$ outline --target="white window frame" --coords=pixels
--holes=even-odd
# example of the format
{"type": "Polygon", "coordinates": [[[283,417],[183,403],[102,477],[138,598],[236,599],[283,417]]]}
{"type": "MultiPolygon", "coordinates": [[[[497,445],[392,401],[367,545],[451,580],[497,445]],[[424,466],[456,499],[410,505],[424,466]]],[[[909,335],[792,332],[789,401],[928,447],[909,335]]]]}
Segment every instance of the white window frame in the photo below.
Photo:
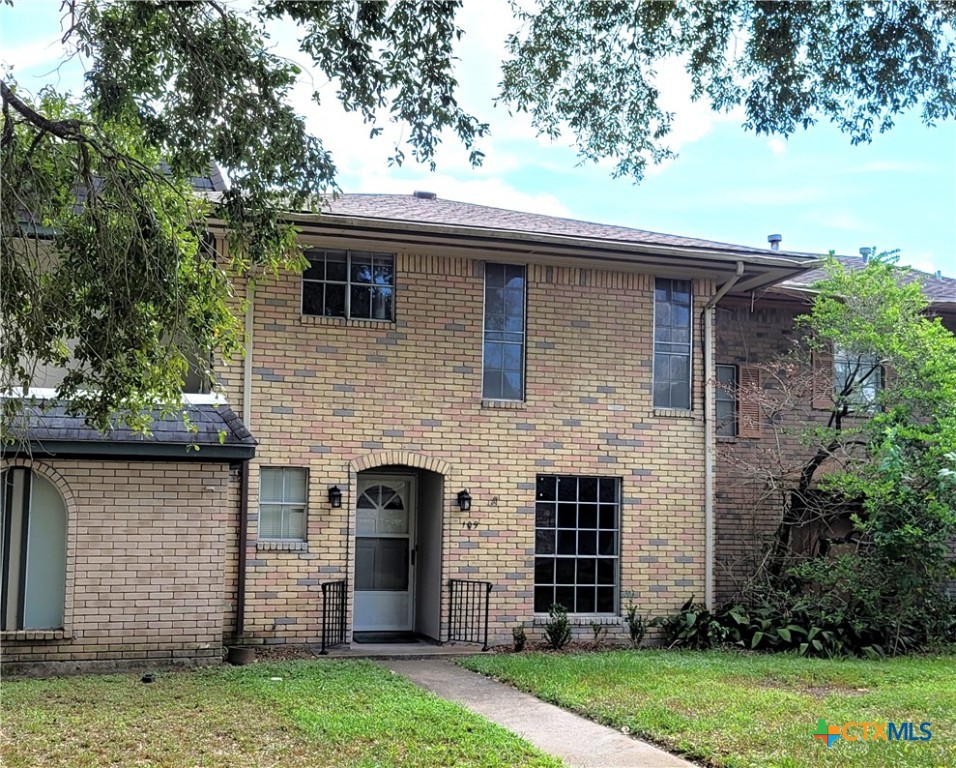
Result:
{"type": "Polygon", "coordinates": [[[307,542],[308,520],[309,472],[307,468],[287,466],[266,466],[259,469],[259,498],[258,537],[259,541],[280,542],[307,542]],[[264,506],[279,507],[279,535],[267,536],[262,535],[264,506]],[[281,486],[280,499],[275,500],[264,498],[265,483],[264,478],[267,472],[281,472],[281,486]],[[301,472],[303,476],[303,499],[291,499],[285,498],[285,490],[287,486],[287,477],[294,472],[301,472]],[[283,536],[283,531],[287,527],[283,524],[293,512],[301,508],[302,518],[301,535],[290,530],[283,536]]]}

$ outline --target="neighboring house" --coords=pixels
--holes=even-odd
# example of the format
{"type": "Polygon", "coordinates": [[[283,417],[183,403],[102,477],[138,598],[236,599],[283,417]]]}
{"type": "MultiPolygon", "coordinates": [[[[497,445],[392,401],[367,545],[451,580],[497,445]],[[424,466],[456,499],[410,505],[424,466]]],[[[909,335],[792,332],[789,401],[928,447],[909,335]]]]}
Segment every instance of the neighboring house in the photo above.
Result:
{"type": "MultiPolygon", "coordinates": [[[[819,267],[796,275],[764,290],[750,292],[732,291],[721,301],[717,311],[716,366],[718,380],[728,384],[717,389],[718,442],[716,517],[717,531],[715,573],[717,603],[730,600],[756,568],[781,520],[782,498],[759,472],[760,468],[781,474],[788,468],[799,467],[808,458],[798,432],[815,421],[825,424],[833,404],[831,392],[844,381],[851,362],[843,355],[814,355],[812,371],[797,371],[787,384],[797,396],[791,407],[776,415],[776,428],[770,426],[767,413],[761,413],[759,397],[750,397],[755,388],[779,389],[786,385],[767,379],[763,365],[796,349],[802,333],[794,328],[796,317],[809,311],[814,293],[811,286],[825,275],[819,267]],[[732,395],[735,384],[740,398],[732,395]]],[[[956,333],[956,279],[912,271],[908,279],[920,281],[930,303],[930,315],[939,316],[945,326],[956,333]]],[[[837,517],[822,534],[837,540],[848,532],[847,521],[837,517]]],[[[883,380],[872,375],[860,389],[860,398],[874,399],[883,380]]],[[[839,262],[852,270],[864,266],[866,257],[838,257],[839,262]]],[[[806,530],[803,535],[817,535],[822,532],[806,530]]]]}
{"type": "Polygon", "coordinates": [[[185,407],[193,426],[187,430],[181,417],[157,418],[149,440],[120,428],[105,436],[57,407],[30,410],[15,430],[24,440],[3,447],[2,483],[2,663],[7,671],[60,672],[83,668],[100,669],[139,662],[166,665],[219,662],[223,635],[234,631],[237,571],[236,542],[227,532],[236,527],[239,484],[229,466],[250,460],[256,444],[229,407],[210,396],[190,396],[185,407]]]}

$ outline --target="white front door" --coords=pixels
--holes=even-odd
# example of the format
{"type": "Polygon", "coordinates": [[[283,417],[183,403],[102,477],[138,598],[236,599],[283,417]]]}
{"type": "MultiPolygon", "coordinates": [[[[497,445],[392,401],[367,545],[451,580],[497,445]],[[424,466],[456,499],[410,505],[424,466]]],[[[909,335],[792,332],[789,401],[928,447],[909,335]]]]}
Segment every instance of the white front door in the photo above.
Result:
{"type": "Polygon", "coordinates": [[[359,477],[356,509],[354,631],[408,631],[413,629],[414,599],[415,505],[416,493],[415,478],[409,476],[378,475],[359,477]]]}

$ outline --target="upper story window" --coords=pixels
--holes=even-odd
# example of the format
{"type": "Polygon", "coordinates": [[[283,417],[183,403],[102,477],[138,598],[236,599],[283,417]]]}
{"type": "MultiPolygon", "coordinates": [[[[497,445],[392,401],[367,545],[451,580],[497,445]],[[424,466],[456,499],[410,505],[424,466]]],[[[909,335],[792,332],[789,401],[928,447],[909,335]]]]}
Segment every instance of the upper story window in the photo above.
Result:
{"type": "Polygon", "coordinates": [[[851,410],[858,409],[865,410],[875,408],[877,404],[879,393],[883,386],[883,369],[878,356],[871,354],[859,354],[837,348],[833,354],[835,399],[840,403],[846,403],[851,410]]]}
{"type": "Polygon", "coordinates": [[[726,437],[737,437],[738,428],[737,367],[733,365],[716,365],[716,384],[715,403],[716,435],[726,437]]]}
{"type": "Polygon", "coordinates": [[[691,281],[660,279],[655,280],[654,309],[655,313],[654,334],[654,378],[653,401],[654,407],[662,408],[691,409],[691,281]]]}
{"type": "Polygon", "coordinates": [[[259,538],[267,540],[288,541],[306,541],[307,470],[303,468],[290,468],[262,467],[260,473],[259,538]]]}
{"type": "Polygon", "coordinates": [[[484,329],[483,350],[483,384],[482,397],[486,399],[520,400],[524,398],[525,323],[526,269],[523,265],[499,264],[487,263],[485,267],[484,329]]]}
{"type": "Polygon", "coordinates": [[[306,315],[391,321],[395,314],[395,254],[325,249],[312,249],[304,253],[310,265],[303,275],[302,300],[302,313],[306,315]]]}

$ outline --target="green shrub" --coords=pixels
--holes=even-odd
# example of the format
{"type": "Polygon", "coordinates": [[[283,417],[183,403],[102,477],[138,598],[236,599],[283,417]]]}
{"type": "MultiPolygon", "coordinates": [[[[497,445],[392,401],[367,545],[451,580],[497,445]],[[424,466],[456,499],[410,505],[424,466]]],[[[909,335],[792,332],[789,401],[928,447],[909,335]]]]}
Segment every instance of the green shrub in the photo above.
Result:
{"type": "Polygon", "coordinates": [[[571,626],[568,618],[566,609],[559,604],[554,603],[549,610],[549,618],[545,626],[545,638],[548,646],[558,651],[569,643],[571,639],[571,626]]]}
{"type": "Polygon", "coordinates": [[[518,626],[514,627],[512,631],[514,652],[519,652],[523,651],[527,640],[526,632],[523,624],[519,624],[518,626]]]}
{"type": "Polygon", "coordinates": [[[641,644],[646,633],[647,623],[643,615],[638,612],[638,607],[631,601],[625,609],[624,619],[628,629],[631,643],[634,648],[638,648],[641,644]]]}

